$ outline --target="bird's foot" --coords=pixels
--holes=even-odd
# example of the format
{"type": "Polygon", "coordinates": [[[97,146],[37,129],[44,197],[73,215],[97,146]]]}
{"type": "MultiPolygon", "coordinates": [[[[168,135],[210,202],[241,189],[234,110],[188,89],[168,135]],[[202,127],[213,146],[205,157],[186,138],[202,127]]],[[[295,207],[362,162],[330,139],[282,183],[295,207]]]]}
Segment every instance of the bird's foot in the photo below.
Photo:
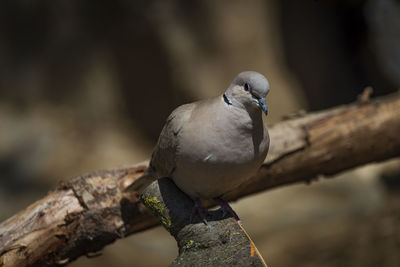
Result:
{"type": "Polygon", "coordinates": [[[208,214],[208,210],[203,206],[199,198],[194,201],[194,206],[193,206],[190,218],[190,222],[192,222],[193,217],[197,214],[198,214],[204,223],[207,224],[206,215],[208,214]]]}
{"type": "Polygon", "coordinates": [[[232,215],[239,223],[240,221],[240,219],[236,213],[230,206],[228,203],[220,198],[214,198],[214,201],[219,205],[220,205],[222,211],[224,216],[228,213],[232,215]]]}

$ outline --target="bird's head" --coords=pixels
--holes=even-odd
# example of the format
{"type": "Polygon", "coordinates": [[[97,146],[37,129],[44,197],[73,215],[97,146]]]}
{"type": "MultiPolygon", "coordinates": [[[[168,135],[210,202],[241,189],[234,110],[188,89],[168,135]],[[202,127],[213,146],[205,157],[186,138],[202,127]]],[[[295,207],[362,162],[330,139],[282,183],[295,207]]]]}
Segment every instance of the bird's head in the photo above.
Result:
{"type": "Polygon", "coordinates": [[[246,71],[238,74],[232,82],[228,88],[225,93],[225,97],[227,97],[228,101],[231,101],[233,105],[237,105],[242,106],[247,109],[253,109],[260,108],[267,116],[268,110],[266,105],[265,96],[269,93],[270,89],[269,83],[267,79],[261,74],[257,72],[253,71],[246,71]]]}

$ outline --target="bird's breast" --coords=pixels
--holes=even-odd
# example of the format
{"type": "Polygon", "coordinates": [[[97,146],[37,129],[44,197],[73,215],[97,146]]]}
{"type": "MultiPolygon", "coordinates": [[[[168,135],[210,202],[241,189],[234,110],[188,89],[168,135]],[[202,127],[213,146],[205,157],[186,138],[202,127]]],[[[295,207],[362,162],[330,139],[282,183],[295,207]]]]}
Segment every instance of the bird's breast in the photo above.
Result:
{"type": "Polygon", "coordinates": [[[234,123],[221,125],[211,120],[191,129],[182,129],[177,159],[176,169],[172,177],[176,184],[185,192],[193,198],[209,198],[219,196],[235,188],[255,173],[262,163],[266,155],[269,143],[268,134],[263,126],[255,129],[248,125],[238,125],[234,123]]]}

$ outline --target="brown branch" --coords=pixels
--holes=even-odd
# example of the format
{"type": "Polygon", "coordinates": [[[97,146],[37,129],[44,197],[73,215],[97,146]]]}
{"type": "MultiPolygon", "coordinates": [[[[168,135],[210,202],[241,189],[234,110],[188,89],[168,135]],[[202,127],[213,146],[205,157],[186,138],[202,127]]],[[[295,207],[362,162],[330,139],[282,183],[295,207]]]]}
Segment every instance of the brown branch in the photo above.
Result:
{"type": "Polygon", "coordinates": [[[232,216],[227,214],[224,216],[219,210],[215,211],[210,211],[207,215],[207,225],[197,216],[192,216],[193,201],[188,196],[178,189],[172,181],[166,177],[151,184],[145,191],[142,196],[143,203],[157,216],[163,225],[177,241],[179,249],[179,255],[170,266],[266,266],[265,262],[250,238],[242,226],[232,216]]]}
{"type": "MultiPolygon", "coordinates": [[[[151,215],[134,194],[122,194],[121,191],[143,172],[144,166],[99,172],[76,178],[59,186],[42,199],[0,224],[0,266],[63,265],[83,255],[95,252],[118,239],[144,229],[157,225],[157,219],[151,215]]],[[[280,185],[304,181],[308,181],[320,175],[330,175],[371,162],[386,160],[400,155],[400,94],[344,106],[321,112],[304,115],[281,122],[270,128],[271,144],[270,152],[265,163],[256,175],[244,185],[229,194],[230,201],[247,195],[280,185]]]]}

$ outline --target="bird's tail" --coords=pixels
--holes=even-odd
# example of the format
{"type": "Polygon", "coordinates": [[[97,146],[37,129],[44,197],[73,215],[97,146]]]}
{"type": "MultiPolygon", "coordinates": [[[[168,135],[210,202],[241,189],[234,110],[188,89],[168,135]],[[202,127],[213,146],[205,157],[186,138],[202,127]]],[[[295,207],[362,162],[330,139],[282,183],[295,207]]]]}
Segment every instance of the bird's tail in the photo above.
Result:
{"type": "Polygon", "coordinates": [[[154,181],[156,180],[156,179],[153,174],[149,173],[150,172],[145,172],[144,174],[137,179],[130,185],[126,188],[125,189],[124,191],[135,191],[140,194],[144,191],[144,189],[148,186],[154,181]]]}

